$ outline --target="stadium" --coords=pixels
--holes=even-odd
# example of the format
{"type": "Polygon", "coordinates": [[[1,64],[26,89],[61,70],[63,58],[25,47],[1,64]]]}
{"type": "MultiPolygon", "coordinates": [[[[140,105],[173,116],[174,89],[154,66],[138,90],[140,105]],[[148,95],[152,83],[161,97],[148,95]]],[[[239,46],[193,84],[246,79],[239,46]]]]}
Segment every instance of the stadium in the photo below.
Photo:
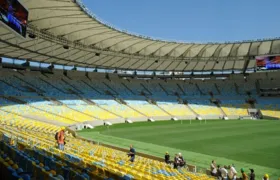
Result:
{"type": "Polygon", "coordinates": [[[280,72],[276,70],[280,67],[280,38],[247,41],[216,43],[185,43],[173,41],[165,41],[130,33],[114,28],[95,17],[80,0],[58,0],[54,1],[40,0],[0,0],[0,122],[0,168],[3,179],[42,179],[46,180],[61,179],[70,180],[107,179],[184,180],[212,180],[220,178],[217,173],[223,170],[222,179],[228,179],[234,167],[238,180],[244,170],[248,177],[252,168],[255,172],[256,179],[275,180],[280,177],[280,157],[279,153],[280,143],[280,72]],[[171,163],[165,163],[165,154],[170,155],[171,163]],[[217,164],[212,163],[213,159],[217,164]]]}

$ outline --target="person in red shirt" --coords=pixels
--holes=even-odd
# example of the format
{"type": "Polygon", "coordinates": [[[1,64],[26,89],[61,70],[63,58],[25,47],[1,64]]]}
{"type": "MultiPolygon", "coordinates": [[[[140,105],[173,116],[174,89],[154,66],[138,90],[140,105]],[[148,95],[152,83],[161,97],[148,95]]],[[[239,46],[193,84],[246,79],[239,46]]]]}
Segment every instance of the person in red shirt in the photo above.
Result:
{"type": "Polygon", "coordinates": [[[58,148],[63,151],[64,149],[65,139],[65,135],[64,130],[65,132],[65,127],[62,127],[60,131],[58,132],[57,137],[58,148]]]}

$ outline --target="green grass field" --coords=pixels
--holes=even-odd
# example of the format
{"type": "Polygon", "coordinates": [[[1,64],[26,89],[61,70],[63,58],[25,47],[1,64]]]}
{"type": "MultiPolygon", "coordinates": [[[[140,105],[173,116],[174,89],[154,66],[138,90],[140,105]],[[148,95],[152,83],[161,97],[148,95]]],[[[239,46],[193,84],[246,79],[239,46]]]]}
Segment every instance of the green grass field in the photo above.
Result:
{"type": "Polygon", "coordinates": [[[212,159],[216,160],[217,164],[224,165],[235,164],[236,169],[245,168],[249,174],[249,168],[254,168],[257,176],[260,177],[266,172],[271,176],[270,180],[278,179],[280,176],[280,121],[264,120],[259,121],[245,120],[224,121],[218,120],[213,120],[205,122],[192,121],[190,125],[190,121],[160,121],[152,123],[144,122],[129,124],[120,124],[107,127],[101,126],[91,130],[84,130],[77,133],[86,138],[120,147],[128,148],[130,144],[133,144],[137,151],[148,154],[160,157],[164,156],[165,151],[169,151],[172,157],[176,153],[181,152],[189,164],[192,164],[202,168],[208,168],[212,159]]]}

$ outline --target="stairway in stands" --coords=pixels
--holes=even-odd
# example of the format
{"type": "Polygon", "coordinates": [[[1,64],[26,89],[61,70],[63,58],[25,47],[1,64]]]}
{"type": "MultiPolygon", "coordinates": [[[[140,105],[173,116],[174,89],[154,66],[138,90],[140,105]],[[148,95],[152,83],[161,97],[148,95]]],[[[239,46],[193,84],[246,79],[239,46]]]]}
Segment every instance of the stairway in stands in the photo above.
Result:
{"type": "Polygon", "coordinates": [[[189,111],[191,111],[196,118],[199,117],[201,116],[198,114],[189,106],[187,101],[185,100],[183,100],[183,103],[189,111]]]}
{"type": "Polygon", "coordinates": [[[82,115],[88,116],[89,118],[99,120],[99,118],[95,116],[81,111],[73,108],[69,106],[68,105],[63,103],[60,101],[56,100],[53,98],[50,99],[54,100],[55,100],[55,101],[60,103],[60,105],[62,105],[67,108],[71,110],[72,111],[73,111],[82,115]]]}
{"type": "MultiPolygon", "coordinates": [[[[68,118],[52,112],[50,112],[46,110],[41,109],[36,106],[29,104],[25,101],[16,97],[6,96],[1,96],[0,98],[2,98],[14,103],[19,104],[25,104],[30,109],[44,113],[46,113],[54,116],[58,118],[62,118],[72,122],[75,123],[77,123],[77,121],[73,119],[68,118]]],[[[30,119],[36,120],[49,123],[53,124],[64,125],[64,123],[54,121],[54,119],[46,119],[43,117],[34,118],[36,117],[32,115],[34,114],[26,115],[20,114],[16,112],[6,110],[2,109],[0,109],[0,110],[4,112],[13,114],[13,115],[25,118],[30,119]]]]}
{"type": "Polygon", "coordinates": [[[136,95],[136,93],[132,91],[132,89],[128,87],[125,83],[122,82],[121,84],[130,92],[134,95],[136,95]]]}
{"type": "MultiPolygon", "coordinates": [[[[124,117],[111,111],[99,105],[92,100],[87,98],[85,98],[78,94],[75,94],[79,99],[90,105],[93,105],[98,108],[103,110],[104,111],[108,112],[108,113],[118,117],[121,118],[122,118],[124,117]]],[[[101,118],[96,118],[99,119],[101,118]]]]}
{"type": "MultiPolygon", "coordinates": [[[[69,86],[74,89],[74,91],[80,94],[83,94],[83,92],[76,87],[76,86],[72,84],[66,79],[61,78],[62,82],[63,82],[69,86]]],[[[72,88],[71,91],[73,91],[72,88]]]]}
{"type": "Polygon", "coordinates": [[[94,91],[101,95],[102,93],[103,95],[103,93],[91,85],[87,82],[83,80],[80,81],[82,82],[88,87],[94,91]]]}
{"type": "Polygon", "coordinates": [[[175,94],[177,97],[178,104],[184,104],[187,109],[191,112],[192,112],[192,114],[196,117],[200,117],[200,115],[195,112],[188,104],[188,101],[187,100],[183,100],[180,95],[179,93],[175,93],[175,94]]]}
{"type": "Polygon", "coordinates": [[[228,116],[222,108],[220,103],[217,103],[216,105],[219,109],[220,110],[222,115],[224,116],[222,117],[228,117],[228,116]]]}
{"type": "Polygon", "coordinates": [[[0,96],[0,97],[9,101],[12,102],[19,104],[27,104],[26,101],[24,101],[15,97],[9,96],[0,96]]]}
{"type": "Polygon", "coordinates": [[[13,75],[13,77],[19,80],[28,85],[29,86],[25,86],[25,88],[29,89],[33,92],[38,92],[45,93],[43,92],[45,91],[40,88],[24,80],[23,78],[16,75],[13,75]]]}
{"type": "MultiPolygon", "coordinates": [[[[179,89],[183,94],[183,95],[187,95],[186,94],[183,88],[177,83],[178,84],[176,84],[179,89]]],[[[176,93],[179,95],[181,93],[176,93]]]]}
{"type": "Polygon", "coordinates": [[[158,82],[159,87],[164,91],[167,96],[171,94],[172,93],[170,93],[159,83],[158,82]]]}
{"type": "Polygon", "coordinates": [[[118,98],[114,96],[113,96],[115,101],[119,103],[121,105],[123,105],[129,108],[133,111],[139,114],[140,114],[145,117],[148,118],[148,116],[142,112],[141,112],[138,110],[129,105],[126,101],[120,98],[118,98]]]}
{"type": "Polygon", "coordinates": [[[65,94],[69,94],[70,93],[66,91],[59,88],[55,86],[51,83],[47,81],[47,80],[40,77],[39,78],[39,79],[53,88],[65,94]]]}
{"type": "Polygon", "coordinates": [[[146,95],[145,94],[146,100],[149,104],[151,104],[155,106],[167,115],[169,116],[173,116],[173,115],[166,111],[166,110],[159,106],[155,100],[151,99],[146,95]]]}

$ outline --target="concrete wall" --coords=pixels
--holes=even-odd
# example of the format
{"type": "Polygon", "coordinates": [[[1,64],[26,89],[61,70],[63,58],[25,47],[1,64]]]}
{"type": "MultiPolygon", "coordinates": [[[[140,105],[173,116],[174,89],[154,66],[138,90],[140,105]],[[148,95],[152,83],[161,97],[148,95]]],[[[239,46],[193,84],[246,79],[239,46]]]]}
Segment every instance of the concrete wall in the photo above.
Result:
{"type": "Polygon", "coordinates": [[[73,77],[74,78],[80,78],[78,79],[82,78],[85,78],[85,72],[79,71],[67,71],[67,76],[71,78],[73,77]]]}

